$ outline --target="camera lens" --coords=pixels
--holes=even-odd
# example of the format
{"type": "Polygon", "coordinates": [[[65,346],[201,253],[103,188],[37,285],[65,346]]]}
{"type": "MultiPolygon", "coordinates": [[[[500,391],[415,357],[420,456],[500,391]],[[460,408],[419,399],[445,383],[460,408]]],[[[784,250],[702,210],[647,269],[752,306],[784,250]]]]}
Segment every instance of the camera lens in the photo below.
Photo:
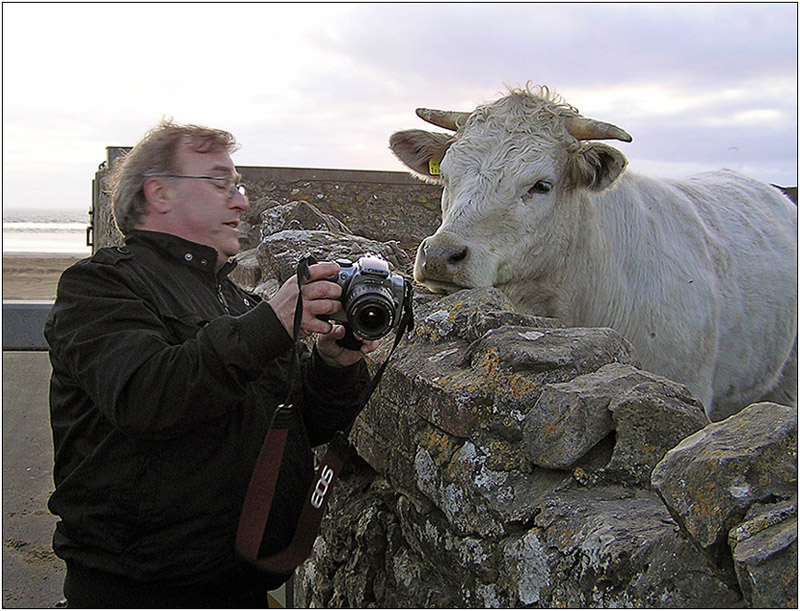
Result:
{"type": "Polygon", "coordinates": [[[354,333],[364,339],[370,340],[380,338],[388,334],[394,324],[394,317],[395,305],[390,293],[385,287],[360,284],[349,297],[349,302],[346,308],[348,321],[354,333]]]}
{"type": "Polygon", "coordinates": [[[367,304],[356,313],[356,317],[357,327],[363,332],[359,334],[366,337],[370,335],[377,334],[383,335],[390,327],[390,321],[389,314],[382,304],[367,304]]]}

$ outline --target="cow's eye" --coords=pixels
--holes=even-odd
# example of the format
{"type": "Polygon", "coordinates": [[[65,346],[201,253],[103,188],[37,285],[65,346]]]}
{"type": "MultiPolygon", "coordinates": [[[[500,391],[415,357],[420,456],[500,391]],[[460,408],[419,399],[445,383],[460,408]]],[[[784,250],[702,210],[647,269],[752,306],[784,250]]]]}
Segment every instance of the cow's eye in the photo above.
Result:
{"type": "Polygon", "coordinates": [[[536,194],[545,194],[550,192],[552,188],[552,183],[546,180],[542,180],[535,183],[528,191],[526,195],[528,196],[532,196],[536,194]]]}

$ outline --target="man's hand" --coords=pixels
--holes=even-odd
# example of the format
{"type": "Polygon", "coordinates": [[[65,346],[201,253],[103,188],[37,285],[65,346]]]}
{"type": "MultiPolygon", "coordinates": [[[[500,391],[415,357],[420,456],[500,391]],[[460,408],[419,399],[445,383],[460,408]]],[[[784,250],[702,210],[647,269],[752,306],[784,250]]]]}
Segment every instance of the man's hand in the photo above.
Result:
{"type": "MultiPolygon", "coordinates": [[[[345,329],[342,325],[320,320],[317,316],[329,316],[341,310],[341,287],[334,282],[323,280],[339,273],[339,265],[333,262],[321,262],[308,267],[309,277],[299,288],[302,296],[303,308],[299,337],[303,338],[313,334],[318,334],[317,349],[324,362],[332,366],[344,367],[354,364],[365,355],[375,350],[380,345],[381,341],[364,341],[360,350],[348,350],[335,343],[345,336],[345,329]]],[[[293,277],[284,283],[277,293],[269,303],[290,336],[294,336],[294,317],[298,294],[297,278],[293,277]]]]}
{"type": "Polygon", "coordinates": [[[359,350],[348,350],[337,344],[336,341],[344,337],[346,330],[342,325],[334,324],[331,332],[319,335],[316,343],[319,354],[328,365],[342,367],[348,366],[353,364],[360,360],[363,356],[377,349],[381,345],[381,340],[367,341],[357,337],[356,338],[364,342],[359,350]]]}
{"type": "Polygon", "coordinates": [[[331,315],[341,310],[341,304],[338,300],[341,294],[341,287],[334,282],[321,280],[336,275],[339,271],[339,265],[333,262],[321,262],[308,267],[309,277],[299,288],[295,275],[288,279],[281,287],[275,296],[268,302],[290,336],[294,337],[294,319],[299,289],[302,295],[303,311],[299,333],[300,338],[316,333],[330,333],[333,329],[334,324],[321,320],[316,317],[331,315]]]}

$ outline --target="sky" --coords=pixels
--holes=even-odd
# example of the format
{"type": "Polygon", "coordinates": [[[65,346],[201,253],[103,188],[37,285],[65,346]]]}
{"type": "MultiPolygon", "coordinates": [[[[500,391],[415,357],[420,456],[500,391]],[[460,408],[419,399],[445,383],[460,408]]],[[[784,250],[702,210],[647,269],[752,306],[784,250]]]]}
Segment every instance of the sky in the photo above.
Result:
{"type": "Polygon", "coordinates": [[[404,171],[387,146],[392,132],[412,128],[442,131],[415,117],[415,107],[468,111],[527,83],[549,86],[586,116],[616,124],[633,136],[633,143],[614,143],[629,159],[629,170],[659,176],[678,176],[725,167],[783,186],[797,186],[797,5],[793,3],[508,3],[303,3],[49,3],[4,3],[2,7],[3,59],[3,207],[90,207],[92,179],[109,146],[131,146],[164,117],[230,130],[242,146],[232,159],[239,165],[404,171]]]}

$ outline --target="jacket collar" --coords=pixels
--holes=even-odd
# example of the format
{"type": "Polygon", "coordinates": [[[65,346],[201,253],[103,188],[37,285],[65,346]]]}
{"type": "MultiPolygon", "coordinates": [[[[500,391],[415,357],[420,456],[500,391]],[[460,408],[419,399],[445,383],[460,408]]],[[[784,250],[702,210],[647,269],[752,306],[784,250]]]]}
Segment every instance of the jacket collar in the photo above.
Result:
{"type": "Polygon", "coordinates": [[[187,266],[215,275],[220,280],[228,275],[237,265],[236,261],[232,259],[227,261],[217,273],[215,267],[219,251],[211,247],[186,240],[173,234],[143,230],[129,231],[125,239],[126,246],[139,244],[159,251],[187,266]]]}

